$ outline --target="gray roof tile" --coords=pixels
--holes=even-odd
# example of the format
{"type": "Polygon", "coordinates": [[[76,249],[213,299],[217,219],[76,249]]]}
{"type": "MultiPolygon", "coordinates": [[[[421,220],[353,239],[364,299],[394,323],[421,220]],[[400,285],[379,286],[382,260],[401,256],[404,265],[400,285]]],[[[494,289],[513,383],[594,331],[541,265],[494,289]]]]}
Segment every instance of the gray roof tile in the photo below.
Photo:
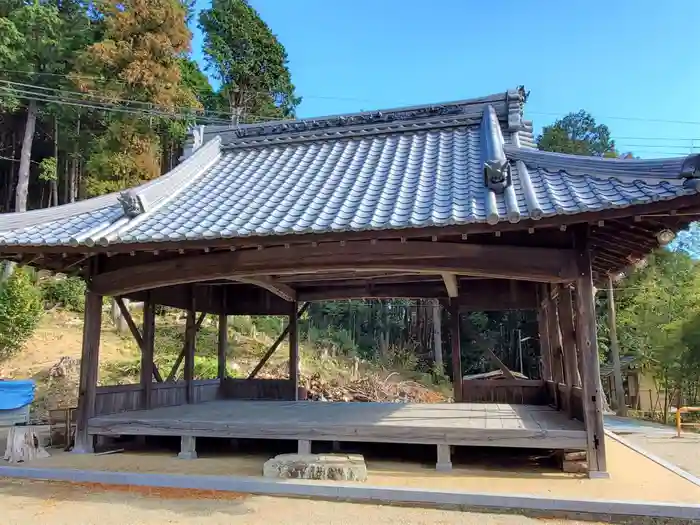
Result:
{"type": "Polygon", "coordinates": [[[203,130],[204,144],[171,173],[127,192],[126,201],[145,208],[127,216],[117,194],[34,212],[0,215],[0,245],[83,245],[226,238],[303,233],[413,228],[480,223],[516,222],[562,214],[573,214],[634,205],[696,193],[698,184],[689,184],[680,176],[683,159],[637,160],[613,160],[547,153],[535,150],[531,122],[522,119],[522,107],[525,97],[522,90],[462,102],[299,121],[203,130]],[[488,166],[489,184],[485,183],[484,166],[488,166]]]}

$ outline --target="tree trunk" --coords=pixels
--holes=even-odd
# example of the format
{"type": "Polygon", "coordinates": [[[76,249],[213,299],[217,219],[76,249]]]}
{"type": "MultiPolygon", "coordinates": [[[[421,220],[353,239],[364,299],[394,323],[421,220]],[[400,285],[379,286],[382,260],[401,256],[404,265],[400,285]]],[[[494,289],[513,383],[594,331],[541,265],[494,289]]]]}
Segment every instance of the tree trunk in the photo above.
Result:
{"type": "Polygon", "coordinates": [[[15,212],[21,212],[26,211],[27,204],[30,168],[32,144],[35,130],[36,120],[38,110],[36,101],[30,100],[28,105],[26,122],[21,152],[15,203],[15,212]]]}
{"type": "Polygon", "coordinates": [[[48,453],[40,444],[40,440],[33,426],[14,426],[9,429],[4,459],[11,463],[29,462],[34,459],[50,457],[48,453]]]}
{"type": "MultiPolygon", "coordinates": [[[[114,298],[111,301],[111,316],[117,332],[122,333],[126,333],[128,330],[128,326],[117,304],[114,298]]],[[[126,299],[124,299],[124,304],[128,309],[129,305],[129,301],[126,299]]]]}
{"type": "Polygon", "coordinates": [[[77,192],[79,161],[79,152],[78,148],[81,123],[79,115],[76,125],[76,138],[74,143],[72,164],[69,176],[69,181],[68,186],[69,188],[67,202],[75,202],[77,192]]]}
{"type": "Polygon", "coordinates": [[[433,332],[434,340],[433,351],[434,365],[439,374],[443,374],[444,372],[443,354],[442,347],[441,318],[441,307],[438,299],[432,299],[432,306],[433,332]]]}
{"type": "Polygon", "coordinates": [[[54,155],[56,170],[54,177],[50,182],[49,207],[58,205],[58,175],[59,171],[58,156],[58,119],[54,114],[54,135],[53,139],[54,145],[54,155]]]}

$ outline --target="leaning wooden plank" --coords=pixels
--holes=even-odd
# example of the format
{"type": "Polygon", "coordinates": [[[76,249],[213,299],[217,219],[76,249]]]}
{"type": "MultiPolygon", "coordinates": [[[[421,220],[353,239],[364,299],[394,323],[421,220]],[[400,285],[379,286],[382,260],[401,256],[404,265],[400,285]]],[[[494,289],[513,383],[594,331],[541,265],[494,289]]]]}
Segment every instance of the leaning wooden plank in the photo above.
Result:
{"type": "MultiPolygon", "coordinates": [[[[264,366],[288,334],[290,329],[288,324],[280,335],[271,346],[250,374],[249,373],[248,379],[253,379],[264,366]]],[[[310,305],[310,302],[305,302],[297,313],[297,319],[300,318],[310,305]]]]}

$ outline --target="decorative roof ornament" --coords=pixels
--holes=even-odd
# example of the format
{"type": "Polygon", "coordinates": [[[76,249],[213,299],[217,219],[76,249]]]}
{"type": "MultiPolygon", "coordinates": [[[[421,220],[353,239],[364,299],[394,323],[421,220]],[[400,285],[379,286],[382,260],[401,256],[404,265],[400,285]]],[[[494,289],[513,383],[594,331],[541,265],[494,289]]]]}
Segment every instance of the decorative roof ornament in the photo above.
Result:
{"type": "Polygon", "coordinates": [[[142,198],[137,194],[128,190],[127,191],[121,192],[117,198],[122,207],[124,214],[129,218],[133,218],[145,212],[146,208],[142,198]]]}
{"type": "Polygon", "coordinates": [[[195,126],[192,130],[193,140],[191,151],[193,152],[203,145],[204,141],[204,125],[195,126]]]}
{"type": "Polygon", "coordinates": [[[687,157],[684,161],[681,168],[680,176],[687,179],[692,178],[700,178],[700,155],[696,154],[687,157]]]}
{"type": "Polygon", "coordinates": [[[484,185],[496,193],[500,194],[504,192],[506,188],[512,184],[511,164],[506,161],[486,161],[484,164],[484,185]]]}
{"type": "Polygon", "coordinates": [[[511,185],[512,181],[510,164],[507,159],[504,150],[504,142],[499,122],[495,111],[492,106],[488,106],[484,112],[481,125],[482,156],[481,154],[484,179],[484,186],[496,193],[503,193],[507,187],[511,185]]]}

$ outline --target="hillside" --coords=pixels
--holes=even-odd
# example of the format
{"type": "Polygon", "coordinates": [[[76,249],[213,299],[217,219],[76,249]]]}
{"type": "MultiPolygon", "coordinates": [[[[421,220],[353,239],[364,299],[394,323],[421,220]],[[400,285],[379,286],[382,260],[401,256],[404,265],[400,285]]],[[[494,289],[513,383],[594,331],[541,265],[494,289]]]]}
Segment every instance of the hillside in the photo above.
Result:
{"type": "MultiPolygon", "coordinates": [[[[301,383],[309,389],[312,398],[331,401],[367,401],[376,400],[436,402],[445,400],[449,396],[450,384],[433,385],[430,375],[408,370],[396,370],[348,356],[334,356],[333,348],[321,348],[307,343],[300,346],[301,383]]],[[[0,378],[32,378],[38,383],[32,418],[38,421],[45,420],[49,409],[76,405],[82,337],[82,317],[78,314],[54,307],[45,313],[38,327],[21,352],[0,364],[0,378]]],[[[246,377],[272,343],[281,325],[266,318],[260,329],[253,318],[237,315],[230,324],[227,366],[231,377],[246,377]]],[[[119,334],[105,314],[102,332],[100,354],[99,384],[121,384],[138,382],[140,357],[138,349],[130,334],[119,334]]],[[[183,345],[184,319],[180,314],[168,314],[157,318],[156,365],[165,377],[170,371],[183,345]]],[[[197,336],[197,353],[195,357],[195,379],[215,378],[217,368],[216,353],[217,323],[206,318],[197,336]]],[[[263,378],[284,378],[288,367],[288,347],[283,343],[257,376],[263,378]]],[[[138,324],[138,312],[134,312],[135,319],[138,324]]]]}

